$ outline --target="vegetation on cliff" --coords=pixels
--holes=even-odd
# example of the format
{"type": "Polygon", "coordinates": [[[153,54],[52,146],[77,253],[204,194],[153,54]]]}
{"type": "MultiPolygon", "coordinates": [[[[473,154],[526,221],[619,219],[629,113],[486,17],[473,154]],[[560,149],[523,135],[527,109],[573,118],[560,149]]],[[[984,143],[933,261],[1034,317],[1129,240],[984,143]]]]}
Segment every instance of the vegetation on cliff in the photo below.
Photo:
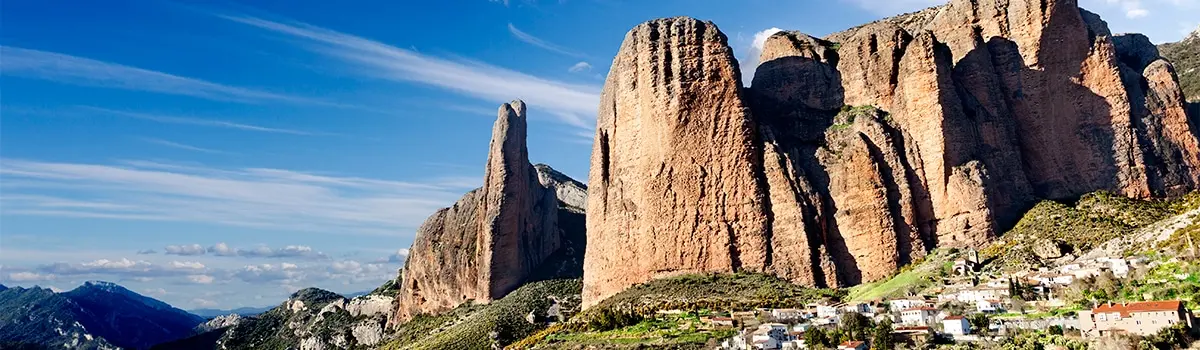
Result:
{"type": "Polygon", "coordinates": [[[700,348],[714,340],[729,336],[728,332],[704,327],[697,317],[712,312],[726,312],[766,307],[798,307],[814,301],[828,300],[835,301],[845,297],[845,292],[841,290],[807,288],[769,275],[753,273],[730,274],[690,274],[654,280],[636,285],[602,301],[565,322],[534,334],[518,343],[513,344],[513,348],[562,349],[604,345],[608,348],[620,349],[650,346],[683,349],[700,348]],[[679,314],[662,314],[658,311],[678,310],[679,314]]]}
{"type": "Polygon", "coordinates": [[[1029,210],[1014,227],[981,252],[981,258],[992,266],[1005,270],[1027,268],[1029,264],[1040,260],[1035,251],[1037,245],[1054,245],[1063,254],[1077,254],[1084,253],[1108,241],[1128,235],[1139,229],[1171,216],[1177,215],[1200,206],[1200,193],[1193,193],[1179,198],[1167,200],[1136,200],[1107,192],[1101,191],[1084,195],[1074,203],[1063,203],[1046,200],[1039,203],[1029,210]]]}
{"type": "Polygon", "coordinates": [[[396,326],[400,333],[395,340],[386,345],[382,349],[490,349],[493,345],[501,347],[511,344],[544,328],[553,320],[564,319],[578,310],[582,285],[579,279],[567,280],[552,280],[535,282],[524,285],[503,298],[486,305],[464,305],[448,313],[436,316],[418,315],[408,322],[396,326]]]}
{"type": "Polygon", "coordinates": [[[1200,101],[1200,29],[1180,42],[1164,44],[1159,46],[1160,54],[1169,60],[1175,68],[1179,78],[1180,85],[1185,95],[1189,101],[1200,101]]]}

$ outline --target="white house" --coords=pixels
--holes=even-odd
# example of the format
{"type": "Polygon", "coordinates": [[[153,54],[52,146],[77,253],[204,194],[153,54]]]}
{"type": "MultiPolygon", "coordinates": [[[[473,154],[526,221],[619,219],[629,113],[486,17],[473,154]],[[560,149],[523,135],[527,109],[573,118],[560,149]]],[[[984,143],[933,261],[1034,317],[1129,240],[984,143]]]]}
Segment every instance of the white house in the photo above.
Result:
{"type": "Polygon", "coordinates": [[[844,310],[846,312],[850,312],[862,314],[865,316],[871,317],[875,314],[873,306],[869,304],[865,303],[853,303],[845,305],[844,310]]]}
{"type": "Polygon", "coordinates": [[[950,316],[942,319],[943,327],[943,332],[954,335],[966,335],[971,334],[970,324],[966,318],[962,316],[950,316]]]}
{"type": "Polygon", "coordinates": [[[1125,276],[1129,273],[1130,269],[1129,263],[1126,259],[1120,258],[1098,258],[1095,262],[1102,264],[1110,270],[1114,275],[1119,276],[1125,276]]]}
{"type": "Polygon", "coordinates": [[[924,300],[918,299],[898,299],[888,301],[891,310],[901,311],[915,308],[928,306],[924,300]]]}
{"type": "Polygon", "coordinates": [[[1076,275],[1070,274],[1060,275],[1051,277],[1051,283],[1059,285],[1068,285],[1074,282],[1076,275]]]}
{"type": "Polygon", "coordinates": [[[792,340],[789,335],[787,325],[779,323],[767,323],[759,326],[751,335],[749,343],[757,349],[779,349],[784,341],[792,340]]]}
{"type": "Polygon", "coordinates": [[[804,314],[803,310],[792,308],[788,308],[786,309],[772,309],[771,312],[772,317],[783,320],[792,320],[799,319],[803,318],[804,314]]]}
{"type": "Polygon", "coordinates": [[[929,307],[920,307],[901,311],[901,323],[906,325],[921,326],[926,326],[932,324],[938,311],[937,309],[929,307]]]}
{"type": "Polygon", "coordinates": [[[820,318],[836,318],[839,314],[837,306],[821,305],[817,305],[816,309],[817,311],[817,316],[820,318]]]}
{"type": "Polygon", "coordinates": [[[799,339],[792,340],[786,341],[781,344],[781,350],[801,350],[808,349],[803,339],[799,339]]]}
{"type": "Polygon", "coordinates": [[[999,312],[1003,310],[1000,300],[992,300],[980,300],[976,302],[976,307],[978,312],[985,313],[992,313],[999,312]]]}

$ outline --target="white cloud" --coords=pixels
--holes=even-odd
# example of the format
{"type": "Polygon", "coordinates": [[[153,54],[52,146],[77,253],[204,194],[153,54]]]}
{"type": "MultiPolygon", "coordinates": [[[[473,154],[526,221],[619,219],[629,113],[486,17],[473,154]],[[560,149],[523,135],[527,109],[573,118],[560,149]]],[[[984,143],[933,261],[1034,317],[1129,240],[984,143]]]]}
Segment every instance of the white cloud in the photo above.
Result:
{"type": "Polygon", "coordinates": [[[774,27],[756,32],[749,48],[747,48],[740,63],[740,67],[742,71],[743,83],[745,86],[749,86],[751,82],[756,69],[759,64],[759,58],[767,39],[772,35],[783,30],[779,28],[774,27]]]}
{"type": "Polygon", "coordinates": [[[160,297],[165,296],[169,294],[164,288],[146,288],[148,289],[143,289],[143,293],[147,294],[148,295],[156,297],[160,297]]]}
{"type": "Polygon", "coordinates": [[[755,34],[751,45],[752,49],[760,53],[763,49],[768,38],[776,33],[783,31],[782,29],[775,27],[771,27],[773,28],[766,29],[756,33],[755,34]]]}
{"type": "Polygon", "coordinates": [[[286,24],[248,16],[221,16],[226,19],[303,40],[301,47],[319,54],[344,61],[364,77],[386,79],[401,82],[414,82],[452,91],[493,103],[521,98],[533,109],[542,109],[559,118],[561,122],[581,128],[593,128],[596,109],[599,102],[599,86],[573,84],[545,79],[475,61],[460,59],[452,60],[426,55],[410,50],[399,48],[375,41],[303,23],[286,24]]]}
{"type": "Polygon", "coordinates": [[[1134,8],[1126,9],[1126,16],[1129,18],[1140,18],[1145,17],[1149,15],[1149,11],[1143,8],[1139,7],[1134,8]]]}
{"type": "Polygon", "coordinates": [[[586,57],[586,55],[565,48],[546,41],[524,32],[515,27],[512,23],[508,23],[508,27],[509,33],[519,40],[534,46],[550,51],[571,57],[580,58],[586,57]]]}
{"type": "Polygon", "coordinates": [[[190,262],[170,261],[170,266],[175,269],[193,269],[200,270],[205,268],[206,266],[199,262],[190,262]]]}
{"type": "Polygon", "coordinates": [[[591,71],[592,67],[588,62],[581,61],[570,67],[568,69],[569,72],[574,73],[586,72],[591,71]]]}
{"type": "Polygon", "coordinates": [[[16,272],[8,274],[7,281],[22,283],[27,282],[37,282],[52,281],[56,280],[56,276],[52,274],[43,274],[32,272],[16,272]]]}
{"type": "Polygon", "coordinates": [[[153,277],[170,277],[206,271],[205,265],[195,262],[172,262],[168,264],[156,264],[148,261],[123,259],[100,259],[88,262],[76,263],[57,263],[35,267],[32,272],[64,276],[110,275],[122,278],[153,277]]]}
{"type": "Polygon", "coordinates": [[[201,245],[197,244],[193,244],[189,245],[172,245],[164,247],[164,254],[172,255],[191,256],[198,255],[202,255],[205,253],[205,249],[201,245]]]}
{"type": "Polygon", "coordinates": [[[136,254],[141,255],[147,255],[154,254],[158,253],[154,250],[150,249],[148,250],[140,250],[136,252],[136,254]]]}
{"type": "Polygon", "coordinates": [[[312,102],[301,98],[251,89],[226,85],[144,69],[63,54],[8,46],[0,46],[0,52],[4,58],[0,63],[0,70],[4,75],[45,80],[74,85],[110,88],[188,96],[221,101],[244,102],[279,101],[288,102],[312,102]]]}
{"type": "Polygon", "coordinates": [[[237,271],[232,272],[232,276],[249,283],[260,283],[269,282],[285,284],[297,284],[309,277],[306,272],[299,269],[297,265],[285,263],[277,265],[271,264],[248,265],[237,271]]]}
{"type": "Polygon", "coordinates": [[[297,258],[315,260],[322,260],[330,258],[326,254],[313,250],[311,247],[298,245],[291,245],[276,249],[264,246],[260,246],[252,249],[239,249],[233,248],[224,242],[220,242],[208,248],[208,252],[216,256],[235,257],[262,258],[297,258]]]}
{"type": "MultiPolygon", "coordinates": [[[[5,195],[0,200],[6,215],[69,217],[123,220],[215,223],[223,225],[343,234],[401,235],[419,226],[429,214],[457,199],[465,189],[457,179],[444,184],[440,178],[419,183],[310,173],[279,169],[250,168],[230,170],[134,161],[113,165],[44,162],[8,159],[0,159],[1,190],[5,195]]],[[[308,247],[294,246],[271,250],[263,256],[313,254],[308,247]]]]}
{"type": "Polygon", "coordinates": [[[186,277],[190,282],[198,284],[209,284],[213,283],[214,279],[212,276],[206,275],[190,275],[186,277]]]}
{"type": "Polygon", "coordinates": [[[396,251],[396,252],[386,257],[381,258],[374,261],[376,263],[404,263],[410,252],[409,248],[403,248],[396,251]]]}

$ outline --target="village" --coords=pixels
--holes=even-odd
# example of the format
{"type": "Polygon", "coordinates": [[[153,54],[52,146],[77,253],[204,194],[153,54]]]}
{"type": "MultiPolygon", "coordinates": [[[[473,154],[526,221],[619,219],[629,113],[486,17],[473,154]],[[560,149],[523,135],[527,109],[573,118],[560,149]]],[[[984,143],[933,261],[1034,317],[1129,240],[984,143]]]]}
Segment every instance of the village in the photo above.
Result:
{"type": "MultiPolygon", "coordinates": [[[[1192,331],[1195,319],[1184,300],[1158,299],[1151,293],[1135,296],[1142,300],[1106,301],[1095,298],[1095,294],[1131,278],[1146,279],[1145,272],[1172,263],[1140,257],[1091,257],[1069,261],[1054,268],[1045,267],[1009,274],[980,274],[978,252],[969,251],[948,265],[950,271],[941,284],[900,297],[839,303],[819,302],[792,308],[768,308],[738,311],[700,318],[714,328],[734,328],[737,334],[720,342],[719,349],[738,350],[763,349],[827,349],[850,350],[881,349],[930,349],[957,344],[996,344],[1015,334],[1027,333],[1060,336],[1083,343],[1119,337],[1149,337],[1174,329],[1192,331]],[[1078,304],[1078,293],[1094,295],[1086,307],[1078,304]]],[[[1166,278],[1189,284],[1198,277],[1190,273],[1170,273],[1166,278]]]]}

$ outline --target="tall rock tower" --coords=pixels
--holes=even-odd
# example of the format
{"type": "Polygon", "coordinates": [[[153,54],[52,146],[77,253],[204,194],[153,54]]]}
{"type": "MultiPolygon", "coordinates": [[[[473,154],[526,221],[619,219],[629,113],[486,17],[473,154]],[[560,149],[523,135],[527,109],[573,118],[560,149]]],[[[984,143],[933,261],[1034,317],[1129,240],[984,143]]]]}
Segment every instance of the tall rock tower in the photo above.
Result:
{"type": "Polygon", "coordinates": [[[501,105],[494,127],[483,186],[466,194],[451,207],[440,210],[427,219],[419,229],[402,272],[401,290],[397,297],[397,307],[393,322],[402,322],[419,313],[436,313],[451,309],[467,301],[486,303],[504,296],[524,283],[545,260],[559,250],[563,234],[558,222],[559,208],[555,187],[570,184],[560,179],[561,175],[546,167],[548,173],[543,175],[529,162],[526,144],[526,108],[522,101],[501,105]],[[539,177],[547,178],[546,185],[539,181],[539,177]]]}

